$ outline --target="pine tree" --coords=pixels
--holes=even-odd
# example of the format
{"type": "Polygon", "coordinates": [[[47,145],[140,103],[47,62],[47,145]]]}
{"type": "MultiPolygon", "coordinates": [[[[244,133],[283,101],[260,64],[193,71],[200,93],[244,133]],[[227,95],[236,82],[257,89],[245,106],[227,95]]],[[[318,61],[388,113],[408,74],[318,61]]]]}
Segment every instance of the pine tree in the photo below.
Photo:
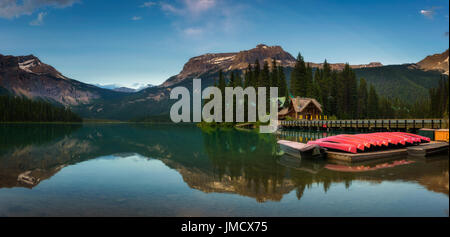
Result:
{"type": "Polygon", "coordinates": [[[256,60],[255,63],[254,70],[253,68],[252,78],[254,82],[253,83],[254,87],[256,88],[260,86],[261,86],[260,80],[260,76],[261,70],[260,64],[258,60],[256,60]]]}
{"type": "Polygon", "coordinates": [[[291,92],[294,97],[299,96],[304,96],[306,95],[307,77],[306,66],[303,58],[301,54],[299,53],[297,57],[295,66],[291,72],[291,80],[290,84],[291,92]]]}
{"type": "Polygon", "coordinates": [[[360,80],[358,92],[357,114],[357,117],[361,119],[363,119],[367,118],[368,97],[368,92],[366,80],[363,78],[360,79],[360,80]]]}
{"type": "Polygon", "coordinates": [[[225,78],[224,78],[222,70],[220,70],[219,73],[219,78],[218,87],[222,94],[222,121],[225,121],[225,89],[226,85],[225,78]]]}
{"type": "Polygon", "coordinates": [[[378,117],[379,111],[379,98],[377,93],[373,85],[370,85],[369,93],[368,98],[368,118],[374,119],[378,117]]]}
{"type": "Polygon", "coordinates": [[[252,85],[252,79],[251,77],[253,69],[251,64],[248,64],[247,70],[245,70],[244,77],[244,87],[246,88],[252,85]]]}
{"type": "Polygon", "coordinates": [[[313,95],[314,86],[313,83],[313,74],[312,69],[308,63],[306,67],[306,81],[304,85],[305,85],[302,89],[301,97],[312,97],[313,95]]]}
{"type": "Polygon", "coordinates": [[[272,69],[270,75],[270,87],[277,87],[279,84],[279,76],[277,64],[275,59],[273,59],[272,62],[272,69]]]}
{"type": "Polygon", "coordinates": [[[288,94],[286,78],[283,67],[282,66],[278,66],[278,70],[277,71],[279,75],[278,76],[278,93],[280,97],[286,97],[286,101],[287,100],[289,96],[288,94]]]}

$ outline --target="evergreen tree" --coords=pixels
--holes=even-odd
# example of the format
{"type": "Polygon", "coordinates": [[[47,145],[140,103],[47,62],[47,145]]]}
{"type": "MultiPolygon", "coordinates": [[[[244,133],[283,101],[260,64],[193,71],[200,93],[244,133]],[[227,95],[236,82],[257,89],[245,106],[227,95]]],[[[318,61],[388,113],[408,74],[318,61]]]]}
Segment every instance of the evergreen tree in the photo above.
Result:
{"type": "Polygon", "coordinates": [[[222,70],[220,70],[219,73],[219,78],[218,87],[222,94],[222,121],[225,121],[225,90],[226,84],[224,76],[222,70]]]}
{"type": "Polygon", "coordinates": [[[279,75],[278,76],[278,93],[280,97],[286,97],[287,100],[289,96],[288,94],[286,78],[283,67],[282,66],[278,66],[278,70],[277,71],[279,75]]]}
{"type": "Polygon", "coordinates": [[[294,97],[299,96],[306,96],[307,76],[306,66],[303,58],[300,53],[299,53],[297,57],[295,66],[291,72],[291,83],[290,81],[291,87],[290,85],[291,92],[294,97]]]}
{"type": "Polygon", "coordinates": [[[4,96],[0,96],[0,122],[81,122],[82,120],[78,115],[74,113],[69,109],[61,106],[57,106],[41,100],[35,101],[22,97],[4,96]]]}
{"type": "Polygon", "coordinates": [[[244,77],[244,87],[246,88],[250,86],[254,86],[252,84],[251,76],[252,72],[252,68],[251,64],[249,64],[245,72],[244,77]]]}
{"type": "Polygon", "coordinates": [[[363,78],[360,79],[360,80],[358,92],[357,114],[357,117],[361,119],[363,119],[367,118],[368,97],[368,92],[366,80],[363,78]]]}
{"type": "Polygon", "coordinates": [[[330,89],[332,85],[331,76],[332,73],[330,65],[327,62],[327,60],[325,60],[322,68],[320,77],[318,82],[320,87],[321,93],[321,100],[324,108],[323,109],[324,114],[327,115],[331,114],[331,108],[332,104],[330,103],[331,91],[330,89]]]}
{"type": "Polygon", "coordinates": [[[272,62],[272,69],[270,75],[270,87],[277,87],[279,84],[279,76],[277,64],[275,59],[273,59],[272,62]]]}
{"type": "Polygon", "coordinates": [[[306,67],[306,81],[305,85],[302,90],[302,97],[312,97],[314,93],[313,90],[314,90],[313,79],[313,74],[312,69],[308,63],[306,67]]]}
{"type": "Polygon", "coordinates": [[[261,69],[260,64],[258,60],[257,61],[256,59],[255,64],[252,75],[252,79],[254,80],[253,85],[256,88],[260,86],[261,86],[260,81],[260,77],[261,69]]]}
{"type": "Polygon", "coordinates": [[[261,71],[260,82],[259,87],[265,87],[266,89],[266,111],[269,107],[270,99],[270,81],[271,83],[270,76],[270,72],[268,63],[265,61],[263,66],[263,70],[261,71]]]}
{"type": "Polygon", "coordinates": [[[376,119],[379,113],[379,98],[377,93],[373,85],[370,85],[369,93],[368,98],[368,118],[372,119],[376,119]]]}

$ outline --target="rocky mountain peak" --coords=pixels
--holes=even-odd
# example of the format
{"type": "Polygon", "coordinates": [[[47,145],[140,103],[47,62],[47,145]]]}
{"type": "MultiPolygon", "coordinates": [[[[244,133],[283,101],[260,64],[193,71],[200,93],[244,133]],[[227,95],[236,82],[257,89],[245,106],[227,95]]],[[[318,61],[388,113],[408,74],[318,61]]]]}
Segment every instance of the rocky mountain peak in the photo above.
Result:
{"type": "Polygon", "coordinates": [[[419,68],[426,71],[433,70],[439,71],[443,73],[444,74],[449,75],[449,50],[448,48],[445,52],[438,54],[434,54],[426,57],[422,60],[416,64],[419,68]]]}
{"type": "Polygon", "coordinates": [[[295,58],[290,54],[285,51],[279,46],[268,46],[264,44],[258,44],[255,48],[238,52],[224,53],[209,53],[191,58],[184,66],[182,71],[176,76],[163,83],[161,86],[166,87],[174,84],[188,77],[199,77],[206,73],[213,73],[221,70],[225,71],[236,70],[241,70],[247,68],[249,64],[254,64],[257,59],[262,67],[265,61],[271,62],[274,58],[277,62],[283,66],[293,66],[295,63],[295,58]]]}

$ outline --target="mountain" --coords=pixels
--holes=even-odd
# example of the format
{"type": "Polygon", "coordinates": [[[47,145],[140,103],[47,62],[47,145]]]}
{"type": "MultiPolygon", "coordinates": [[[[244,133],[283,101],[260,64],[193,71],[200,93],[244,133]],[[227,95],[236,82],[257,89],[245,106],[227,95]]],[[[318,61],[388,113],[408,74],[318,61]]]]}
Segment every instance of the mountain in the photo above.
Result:
{"type": "Polygon", "coordinates": [[[109,99],[116,97],[121,97],[124,93],[116,92],[100,88],[74,80],[68,78],[64,76],[53,67],[42,62],[36,57],[32,55],[24,56],[5,56],[0,54],[0,92],[14,95],[23,96],[34,99],[38,98],[67,106],[75,106],[92,103],[96,100],[104,98],[109,99]]]}
{"type": "MultiPolygon", "coordinates": [[[[278,64],[283,65],[288,83],[290,79],[290,73],[295,63],[295,58],[279,46],[269,46],[261,44],[252,49],[234,53],[225,53],[205,54],[191,58],[184,66],[180,73],[171,77],[159,86],[148,88],[135,93],[130,93],[122,99],[113,102],[107,101],[100,103],[95,103],[85,106],[79,106],[77,112],[84,117],[105,118],[124,120],[146,117],[161,119],[163,117],[168,117],[170,106],[176,101],[168,99],[172,88],[179,86],[183,86],[189,89],[192,88],[192,78],[198,78],[202,79],[202,87],[212,86],[218,77],[218,71],[222,69],[226,76],[230,71],[237,71],[241,72],[258,59],[261,66],[264,62],[276,59],[278,64]]],[[[383,66],[381,63],[373,62],[368,64],[351,65],[358,78],[364,77],[369,83],[373,84],[379,93],[384,96],[403,99],[412,102],[428,96],[428,89],[435,86],[441,74],[436,71],[425,71],[411,65],[413,64],[383,66]]],[[[340,70],[346,65],[343,63],[331,64],[332,69],[340,70]]],[[[313,67],[321,68],[323,64],[319,63],[309,63],[313,67]]]]}
{"type": "MultiPolygon", "coordinates": [[[[226,53],[206,54],[191,58],[184,66],[182,71],[177,75],[168,79],[168,80],[161,85],[164,87],[169,87],[187,78],[192,78],[201,77],[209,74],[216,73],[220,70],[226,71],[243,70],[247,68],[249,64],[255,65],[254,64],[257,59],[262,67],[265,61],[267,61],[270,67],[273,59],[276,59],[278,65],[282,65],[284,67],[294,67],[296,59],[289,53],[285,51],[279,46],[268,46],[263,44],[259,44],[255,48],[234,53],[226,53]]],[[[378,62],[373,62],[368,64],[355,65],[351,65],[352,68],[370,68],[384,66],[378,62]]],[[[343,70],[345,63],[330,64],[332,69],[337,70],[343,70]]],[[[321,68],[323,64],[321,63],[313,63],[309,62],[310,66],[321,68]]]]}
{"type": "Polygon", "coordinates": [[[133,93],[137,91],[136,89],[125,87],[120,87],[112,89],[113,91],[122,92],[129,93],[133,93]]]}
{"type": "Polygon", "coordinates": [[[120,85],[121,84],[106,84],[108,85],[94,84],[94,85],[98,87],[115,91],[120,92],[131,93],[140,91],[147,88],[154,87],[154,85],[150,84],[138,83],[134,83],[133,85],[132,83],[132,88],[120,85]]]}
{"type": "Polygon", "coordinates": [[[373,84],[376,90],[380,95],[391,98],[399,98],[404,101],[413,103],[418,100],[428,97],[429,89],[437,86],[437,83],[441,75],[441,73],[437,71],[426,71],[412,67],[411,63],[402,65],[389,65],[381,67],[369,68],[362,68],[354,70],[357,78],[365,78],[367,82],[373,84]]]}
{"type": "Polygon", "coordinates": [[[423,70],[426,71],[435,70],[443,73],[444,74],[449,75],[449,49],[446,50],[446,51],[440,54],[436,54],[428,56],[419,62],[417,64],[418,68],[423,70]]]}
{"type": "MultiPolygon", "coordinates": [[[[261,67],[265,61],[271,62],[273,58],[280,64],[284,66],[286,77],[289,86],[290,73],[295,63],[295,58],[279,46],[268,46],[260,43],[253,49],[232,53],[222,53],[206,54],[191,58],[184,66],[180,73],[171,77],[159,86],[150,86],[141,90],[127,87],[106,85],[100,87],[83,83],[66,77],[50,66],[43,63],[37,58],[31,55],[22,57],[6,56],[0,55],[0,93],[7,93],[35,98],[42,98],[66,105],[84,118],[97,118],[123,120],[127,120],[148,117],[156,117],[160,120],[168,115],[171,105],[176,101],[169,99],[170,92],[174,87],[183,86],[189,89],[192,88],[192,78],[198,78],[202,79],[202,87],[212,86],[218,77],[219,70],[223,70],[226,76],[232,71],[241,72],[258,59],[261,67]]],[[[385,66],[377,62],[350,66],[355,70],[358,79],[363,77],[370,83],[374,85],[379,94],[393,98],[397,97],[407,101],[413,102],[427,96],[429,88],[435,87],[442,71],[426,70],[424,65],[431,65],[426,62],[440,62],[441,57],[433,55],[416,64],[392,65],[385,66]]],[[[343,63],[331,64],[332,69],[340,70],[346,65],[343,63]]],[[[321,68],[323,64],[319,63],[309,63],[313,68],[321,68]]]]}

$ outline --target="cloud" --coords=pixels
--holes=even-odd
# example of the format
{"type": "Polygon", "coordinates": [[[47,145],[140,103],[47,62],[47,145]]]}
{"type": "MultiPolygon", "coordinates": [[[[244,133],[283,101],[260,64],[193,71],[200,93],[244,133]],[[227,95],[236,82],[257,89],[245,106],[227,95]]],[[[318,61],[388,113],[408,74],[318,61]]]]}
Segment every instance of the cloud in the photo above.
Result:
{"type": "Polygon", "coordinates": [[[425,9],[420,10],[420,14],[421,14],[427,18],[432,19],[433,19],[434,15],[436,14],[436,10],[442,8],[440,7],[431,7],[433,8],[425,9]]]}
{"type": "Polygon", "coordinates": [[[162,10],[167,12],[170,13],[181,15],[191,15],[196,16],[213,8],[217,5],[217,0],[181,0],[181,4],[177,4],[181,6],[175,6],[175,5],[162,2],[160,3],[161,7],[162,10]]]}
{"type": "Polygon", "coordinates": [[[80,0],[0,0],[0,18],[12,19],[13,18],[19,17],[23,15],[30,15],[38,9],[47,7],[62,8],[69,7],[76,3],[80,2],[80,0]]]}
{"type": "Polygon", "coordinates": [[[449,37],[449,32],[448,31],[444,33],[445,38],[446,37],[449,37]]]}
{"type": "Polygon", "coordinates": [[[166,13],[171,24],[174,28],[182,37],[195,38],[196,40],[214,37],[224,37],[241,31],[247,23],[245,17],[248,10],[248,5],[244,3],[231,1],[219,0],[177,0],[169,2],[158,2],[157,5],[162,12],[166,13]]]}
{"type": "Polygon", "coordinates": [[[133,21],[137,21],[142,19],[142,17],[138,16],[134,16],[131,18],[133,21]]]}
{"type": "Polygon", "coordinates": [[[205,31],[201,28],[197,27],[190,27],[185,29],[184,28],[183,33],[187,36],[196,36],[200,35],[205,31]]]}
{"type": "Polygon", "coordinates": [[[39,26],[44,24],[44,17],[48,14],[45,12],[41,12],[37,15],[37,18],[29,23],[31,24],[29,25],[34,26],[39,26]]]}
{"type": "Polygon", "coordinates": [[[153,6],[156,5],[156,2],[144,2],[140,7],[146,8],[144,7],[148,8],[153,6]]]}

